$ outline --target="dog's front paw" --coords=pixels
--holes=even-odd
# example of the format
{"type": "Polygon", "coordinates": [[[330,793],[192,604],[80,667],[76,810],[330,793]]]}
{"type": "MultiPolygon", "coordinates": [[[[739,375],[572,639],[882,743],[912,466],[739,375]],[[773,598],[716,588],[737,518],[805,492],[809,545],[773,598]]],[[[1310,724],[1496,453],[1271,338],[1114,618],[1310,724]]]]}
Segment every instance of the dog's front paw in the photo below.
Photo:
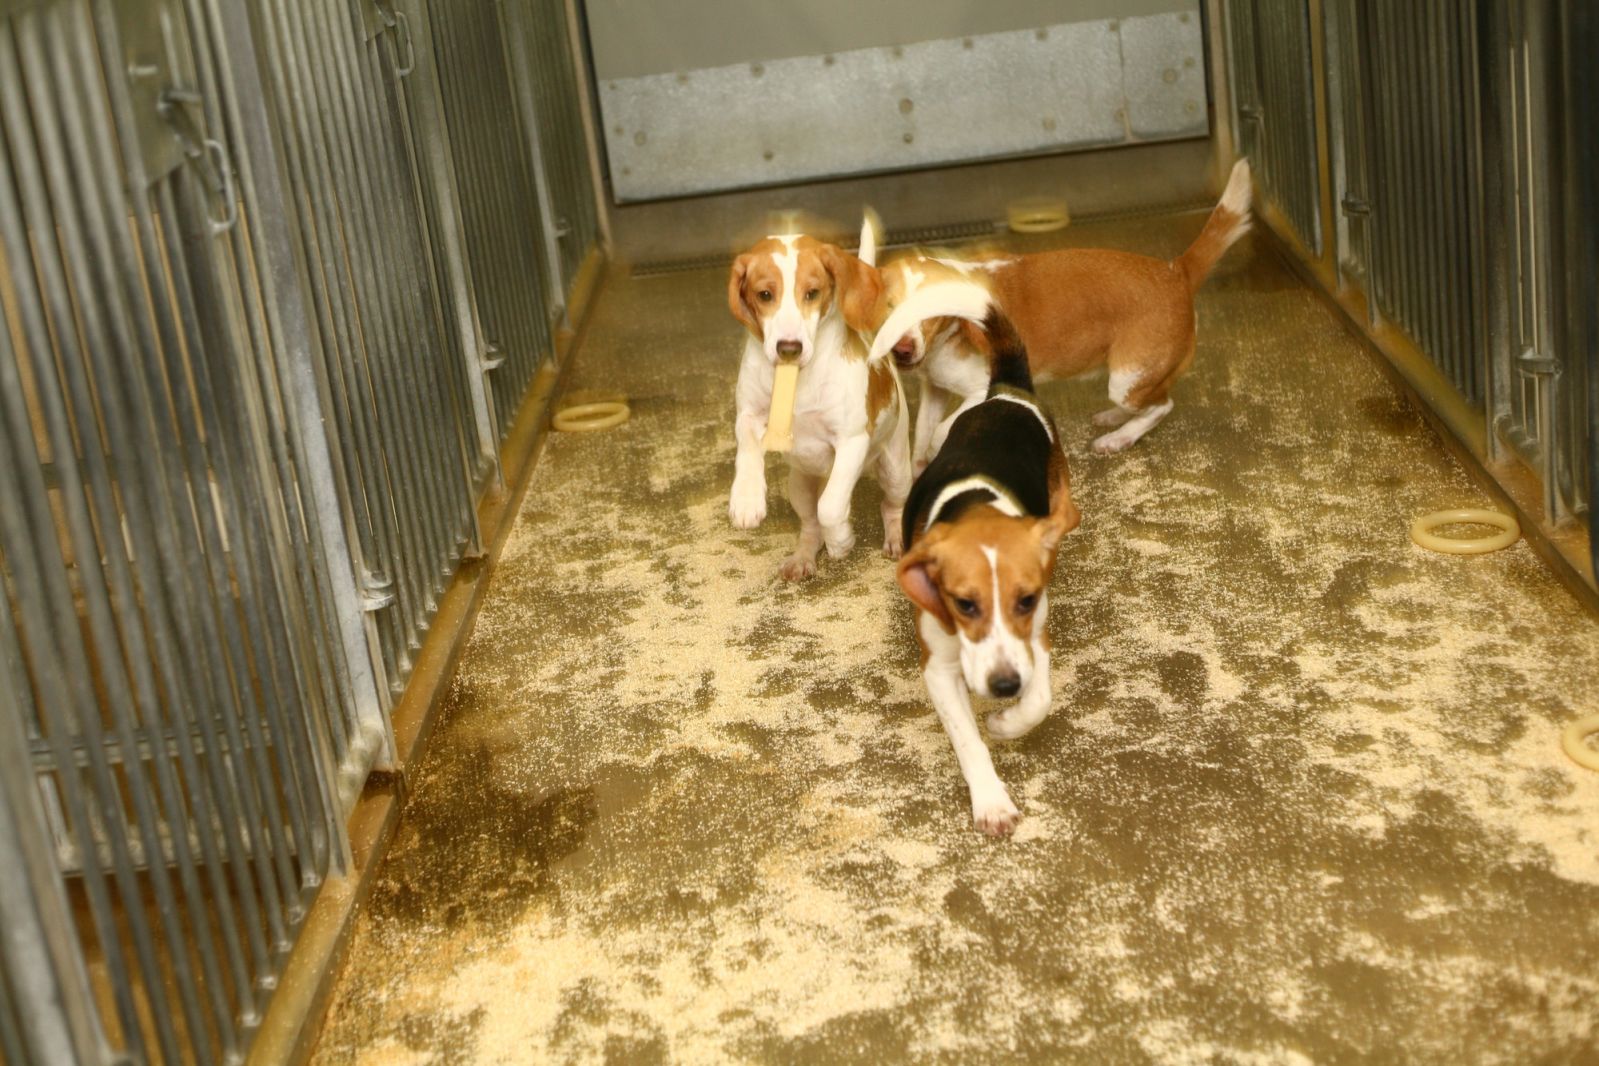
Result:
{"type": "Polygon", "coordinates": [[[986,720],[987,728],[991,737],[1000,740],[1012,740],[1024,736],[1038,725],[1047,712],[1047,706],[1044,713],[1036,713],[1017,704],[1003,711],[991,713],[986,720]]]}
{"type": "Polygon", "coordinates": [[[817,571],[816,560],[814,553],[796,552],[785,559],[779,567],[779,576],[787,581],[800,581],[814,576],[817,571]]]}
{"type": "Polygon", "coordinates": [[[986,835],[994,837],[1005,837],[1011,835],[1021,819],[1021,813],[1002,786],[996,794],[982,798],[973,796],[973,814],[975,827],[986,835]]]}
{"type": "Polygon", "coordinates": [[[898,560],[903,555],[903,529],[897,522],[886,527],[883,549],[884,555],[891,560],[898,560]]]}
{"type": "Polygon", "coordinates": [[[753,529],[760,525],[766,515],[766,495],[764,483],[735,482],[729,502],[729,514],[733,527],[740,529],[753,529]]]}
{"type": "Polygon", "coordinates": [[[834,558],[843,558],[852,550],[855,544],[855,536],[851,527],[846,521],[843,525],[831,527],[823,526],[823,539],[829,555],[834,558]]]}

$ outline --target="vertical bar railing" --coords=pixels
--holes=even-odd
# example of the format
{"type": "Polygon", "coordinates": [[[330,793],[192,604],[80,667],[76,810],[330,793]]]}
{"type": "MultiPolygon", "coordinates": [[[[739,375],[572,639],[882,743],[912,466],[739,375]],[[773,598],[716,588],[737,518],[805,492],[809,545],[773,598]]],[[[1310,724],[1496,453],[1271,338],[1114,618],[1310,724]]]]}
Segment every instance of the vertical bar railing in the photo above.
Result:
{"type": "Polygon", "coordinates": [[[438,6],[436,24],[376,1],[15,0],[0,4],[0,781],[0,1055],[7,1061],[239,1062],[321,884],[350,865],[346,818],[369,771],[394,757],[388,713],[458,561],[481,548],[475,507],[504,431],[552,346],[551,325],[596,234],[586,157],[571,154],[577,85],[555,86],[528,41],[563,39],[568,27],[500,19],[493,4],[438,6]],[[505,324],[507,373],[485,386],[483,337],[505,324]]]}
{"type": "MultiPolygon", "coordinates": [[[[1594,368],[1579,342],[1583,334],[1570,310],[1593,291],[1575,252],[1585,237],[1579,197],[1591,129],[1579,135],[1570,115],[1581,103],[1572,70],[1588,61],[1570,50],[1568,33],[1586,16],[1569,0],[1508,0],[1502,3],[1387,0],[1325,0],[1327,126],[1338,217],[1335,232],[1339,285],[1362,293],[1373,329],[1389,326],[1453,387],[1449,416],[1494,460],[1519,457],[1539,481],[1544,522],[1551,526],[1591,514],[1593,417],[1587,406],[1594,368]]],[[[1257,160],[1260,193],[1302,243],[1307,236],[1300,187],[1282,179],[1283,169],[1308,152],[1283,152],[1283,102],[1315,96],[1289,92],[1290,74],[1310,69],[1290,25],[1299,5],[1230,0],[1226,6],[1231,71],[1246,152],[1257,160]]]]}
{"type": "Polygon", "coordinates": [[[1283,214],[1306,249],[1318,256],[1321,248],[1320,187],[1315,147],[1315,114],[1308,7],[1304,0],[1282,3],[1265,0],[1232,0],[1226,11],[1241,150],[1252,159],[1257,182],[1283,214]]]}
{"type": "Polygon", "coordinates": [[[552,327],[565,296],[560,278],[547,254],[556,246],[551,219],[544,213],[543,178],[535,178],[537,158],[518,119],[517,95],[509,71],[497,3],[490,0],[432,1],[427,12],[455,181],[464,217],[464,247],[475,283],[479,321],[496,367],[491,383],[500,433],[507,432],[537,369],[552,352],[552,327]],[[506,107],[488,109],[474,104],[485,99],[506,101],[506,107]],[[521,233],[540,233],[537,242],[519,239],[521,233]]]}

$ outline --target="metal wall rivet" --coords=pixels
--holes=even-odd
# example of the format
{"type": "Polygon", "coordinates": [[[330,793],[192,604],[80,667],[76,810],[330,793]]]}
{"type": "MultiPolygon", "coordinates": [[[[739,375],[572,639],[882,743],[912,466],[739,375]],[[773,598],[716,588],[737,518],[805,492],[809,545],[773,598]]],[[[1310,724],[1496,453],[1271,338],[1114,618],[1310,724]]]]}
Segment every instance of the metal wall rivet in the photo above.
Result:
{"type": "Polygon", "coordinates": [[[688,73],[677,73],[677,81],[681,84],[686,84],[690,79],[688,73]]]}
{"type": "Polygon", "coordinates": [[[912,111],[914,106],[912,100],[908,98],[902,98],[899,102],[899,111],[903,114],[908,114],[912,111]]]}
{"type": "Polygon", "coordinates": [[[770,162],[774,157],[774,152],[770,149],[763,150],[763,159],[770,162]]]}
{"type": "Polygon", "coordinates": [[[1180,23],[1186,24],[1190,21],[1190,17],[1188,13],[1181,13],[1179,16],[1180,23]]]}
{"type": "Polygon", "coordinates": [[[646,133],[641,130],[635,133],[633,139],[635,145],[642,146],[646,143],[647,137],[646,133]]]}
{"type": "Polygon", "coordinates": [[[1199,107],[1197,101],[1191,99],[1185,102],[1185,111],[1190,114],[1198,113],[1199,107]]]}
{"type": "Polygon", "coordinates": [[[1193,56],[1189,56],[1184,58],[1184,68],[1193,68],[1195,65],[1195,60],[1193,56]]]}
{"type": "Polygon", "coordinates": [[[830,66],[834,65],[836,61],[834,55],[826,55],[823,59],[824,66],[830,66]]]}
{"type": "Polygon", "coordinates": [[[900,45],[892,46],[891,53],[894,58],[901,58],[903,55],[903,49],[900,45]]]}
{"type": "Polygon", "coordinates": [[[1047,131],[1055,131],[1057,124],[1055,117],[1045,117],[1042,122],[1043,128],[1047,131]]]}
{"type": "Polygon", "coordinates": [[[1178,78],[1178,71],[1173,68],[1166,68],[1162,74],[1162,80],[1168,84],[1174,83],[1178,78]]]}
{"type": "Polygon", "coordinates": [[[903,141],[907,144],[913,143],[914,139],[914,134],[910,132],[903,133],[903,141]]]}
{"type": "Polygon", "coordinates": [[[624,127],[619,125],[614,127],[614,131],[615,135],[620,136],[624,135],[625,131],[624,127]]]}
{"type": "Polygon", "coordinates": [[[1040,41],[1048,40],[1048,30],[1042,28],[1035,31],[1035,38],[1040,41]]]}
{"type": "Polygon", "coordinates": [[[759,63],[754,63],[750,65],[750,70],[753,76],[760,77],[764,72],[764,66],[759,63]]]}
{"type": "Polygon", "coordinates": [[[1120,27],[1119,24],[1119,20],[1112,19],[1108,24],[1109,31],[1118,32],[1120,27]]]}
{"type": "Polygon", "coordinates": [[[974,45],[973,39],[969,37],[964,37],[962,40],[962,46],[966,49],[972,49],[974,45]]]}

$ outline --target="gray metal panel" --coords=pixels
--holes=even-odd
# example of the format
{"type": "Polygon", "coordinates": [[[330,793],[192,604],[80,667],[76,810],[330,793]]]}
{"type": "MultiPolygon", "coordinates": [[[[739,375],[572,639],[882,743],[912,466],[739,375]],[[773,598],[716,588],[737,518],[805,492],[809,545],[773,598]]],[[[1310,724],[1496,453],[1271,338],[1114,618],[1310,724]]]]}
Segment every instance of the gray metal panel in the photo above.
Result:
{"type": "Polygon", "coordinates": [[[1103,21],[1183,12],[1198,18],[1199,0],[1006,0],[1002,4],[965,0],[810,0],[800,3],[751,3],[746,0],[586,0],[585,7],[598,80],[619,79],[862,49],[872,49],[1012,31],[1027,31],[1064,22],[1103,21]]]}
{"type": "Polygon", "coordinates": [[[1182,12],[1168,17],[1124,18],[1119,21],[1128,130],[1132,137],[1142,140],[1160,140],[1191,133],[1198,135],[1206,133],[1206,70],[1198,15],[1182,12]]]}
{"type": "Polygon", "coordinates": [[[600,94],[613,187],[620,201],[648,199],[774,183],[1127,142],[1201,135],[1209,128],[1203,93],[1202,40],[1198,17],[1185,13],[1117,20],[1067,23],[1038,28],[624,79],[603,79],[600,94]]]}

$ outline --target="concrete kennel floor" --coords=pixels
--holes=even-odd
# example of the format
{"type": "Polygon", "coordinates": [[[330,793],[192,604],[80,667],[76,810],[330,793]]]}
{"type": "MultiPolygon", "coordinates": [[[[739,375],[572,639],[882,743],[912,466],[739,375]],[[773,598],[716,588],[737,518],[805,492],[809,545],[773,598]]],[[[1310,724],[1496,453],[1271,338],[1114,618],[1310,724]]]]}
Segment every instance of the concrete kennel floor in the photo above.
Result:
{"type": "MultiPolygon", "coordinates": [[[[774,580],[796,531],[773,460],[771,512],[758,532],[732,531],[724,513],[732,469],[731,396],[741,333],[726,313],[721,270],[611,283],[572,370],[573,387],[628,392],[635,416],[618,431],[550,439],[356,937],[316,1058],[344,1062],[1599,1062],[1599,777],[1563,760],[1557,726],[1599,701],[1599,630],[1524,545],[1478,560],[1431,555],[1409,544],[1408,522],[1422,512],[1484,498],[1325,306],[1259,242],[1234,250],[1199,298],[1200,353],[1171,417],[1127,454],[1092,457],[1087,415],[1103,406],[1104,379],[1044,387],[1066,435],[1084,522],[1062,550],[1050,622],[1057,653],[1055,715],[1023,741],[995,746],[997,767],[1026,814],[1016,839],[998,843],[975,834],[952,752],[922,692],[908,607],[880,554],[875,484],[856,493],[857,551],[798,588],[774,580]]],[[[1199,214],[1073,227],[1061,239],[1175,255],[1202,223],[1199,214]]]]}

